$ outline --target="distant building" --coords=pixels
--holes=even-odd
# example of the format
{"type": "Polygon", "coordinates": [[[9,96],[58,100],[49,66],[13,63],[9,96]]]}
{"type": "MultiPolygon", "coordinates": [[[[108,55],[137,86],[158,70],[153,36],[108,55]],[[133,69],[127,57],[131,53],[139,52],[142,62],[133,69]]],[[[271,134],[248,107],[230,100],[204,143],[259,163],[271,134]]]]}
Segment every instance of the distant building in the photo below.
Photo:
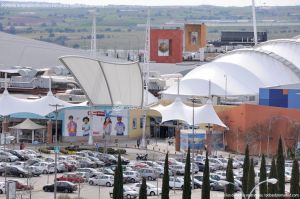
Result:
{"type": "Polygon", "coordinates": [[[151,29],[150,34],[150,61],[160,63],[177,63],[182,62],[183,52],[183,30],[181,29],[178,28],[174,29],[151,29]]]}
{"type": "Polygon", "coordinates": [[[294,84],[279,86],[274,87],[262,88],[259,91],[259,104],[262,105],[268,106],[281,107],[293,109],[300,109],[300,83],[296,84],[294,84]]]}
{"type": "MultiPolygon", "coordinates": [[[[209,43],[212,44],[215,46],[235,45],[254,45],[254,33],[252,32],[247,32],[229,31],[225,31],[221,32],[221,37],[220,41],[213,41],[209,43]]],[[[258,43],[259,43],[267,41],[267,32],[259,32],[257,33],[258,43]]]]}
{"type": "Polygon", "coordinates": [[[206,47],[206,36],[207,28],[205,24],[185,24],[184,27],[184,43],[185,45],[184,50],[187,52],[199,52],[199,49],[206,47]]]}

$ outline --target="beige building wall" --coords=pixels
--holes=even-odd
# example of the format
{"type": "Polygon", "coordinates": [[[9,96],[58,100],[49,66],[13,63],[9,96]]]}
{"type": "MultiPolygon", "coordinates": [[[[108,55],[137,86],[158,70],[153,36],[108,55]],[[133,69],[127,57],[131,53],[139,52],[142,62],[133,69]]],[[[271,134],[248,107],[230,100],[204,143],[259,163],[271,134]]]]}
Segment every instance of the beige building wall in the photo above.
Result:
{"type": "Polygon", "coordinates": [[[200,48],[204,48],[206,46],[206,42],[207,28],[205,24],[185,24],[184,28],[185,46],[185,51],[188,52],[198,52],[200,48]]]}

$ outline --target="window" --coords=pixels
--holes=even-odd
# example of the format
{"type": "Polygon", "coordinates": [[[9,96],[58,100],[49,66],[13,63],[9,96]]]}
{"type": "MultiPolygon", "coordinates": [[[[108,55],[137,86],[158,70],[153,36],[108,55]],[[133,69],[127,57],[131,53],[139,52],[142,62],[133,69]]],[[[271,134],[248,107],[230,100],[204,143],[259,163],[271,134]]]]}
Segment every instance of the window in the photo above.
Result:
{"type": "Polygon", "coordinates": [[[135,129],[137,128],[137,119],[135,118],[133,118],[132,123],[132,128],[135,129]]]}
{"type": "Polygon", "coordinates": [[[142,116],[140,119],[140,128],[143,128],[144,122],[143,123],[144,119],[142,116]]]}

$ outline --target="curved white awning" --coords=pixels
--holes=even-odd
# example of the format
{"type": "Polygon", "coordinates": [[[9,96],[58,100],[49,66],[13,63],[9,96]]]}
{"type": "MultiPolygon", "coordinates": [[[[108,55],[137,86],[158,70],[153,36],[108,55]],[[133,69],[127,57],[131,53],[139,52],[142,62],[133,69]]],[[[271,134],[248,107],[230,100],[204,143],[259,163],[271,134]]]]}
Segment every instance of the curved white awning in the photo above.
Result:
{"type": "Polygon", "coordinates": [[[85,93],[90,102],[95,105],[122,105],[142,107],[143,103],[143,82],[142,75],[139,63],[135,62],[127,63],[110,63],[99,60],[89,58],[85,57],[75,56],[65,56],[58,59],[70,70],[70,71],[74,77],[85,93]]]}
{"type": "MultiPolygon", "coordinates": [[[[162,123],[167,121],[176,120],[180,120],[185,122],[190,125],[193,125],[193,108],[184,104],[181,100],[181,99],[177,97],[173,103],[167,106],[164,106],[160,105],[150,108],[157,111],[161,113],[162,117],[162,123]]],[[[220,119],[216,113],[212,105],[212,103],[209,99],[206,104],[200,107],[195,107],[194,110],[194,124],[213,124],[221,126],[226,128],[227,127],[220,119]]]]}

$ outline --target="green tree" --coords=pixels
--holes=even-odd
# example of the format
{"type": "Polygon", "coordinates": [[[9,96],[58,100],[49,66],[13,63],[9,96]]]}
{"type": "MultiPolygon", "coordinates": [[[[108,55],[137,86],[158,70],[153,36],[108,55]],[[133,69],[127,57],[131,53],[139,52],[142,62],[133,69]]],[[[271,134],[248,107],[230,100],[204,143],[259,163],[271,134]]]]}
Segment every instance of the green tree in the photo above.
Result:
{"type": "Polygon", "coordinates": [[[284,198],[285,190],[285,162],[284,158],[283,149],[282,141],[281,137],[280,137],[278,145],[277,154],[277,162],[276,160],[277,171],[278,189],[278,194],[280,194],[280,197],[278,198],[284,198]]]}
{"type": "MultiPolygon", "coordinates": [[[[251,159],[250,168],[249,167],[248,178],[247,189],[247,193],[250,194],[250,193],[255,186],[255,175],[254,166],[253,159],[251,159]]],[[[250,199],[255,199],[255,191],[253,191],[250,197],[250,199]]]]}
{"type": "Polygon", "coordinates": [[[114,180],[113,197],[113,199],[123,199],[123,174],[121,160],[121,156],[119,152],[117,166],[115,171],[114,180]]]}
{"type": "MultiPolygon", "coordinates": [[[[264,154],[263,154],[261,159],[260,174],[259,178],[259,182],[265,181],[267,178],[266,167],[266,163],[264,154]]],[[[264,183],[259,186],[259,191],[260,195],[259,198],[261,199],[265,199],[267,198],[266,195],[268,192],[267,188],[267,184],[265,183],[264,183]]]]}
{"type": "Polygon", "coordinates": [[[248,192],[247,192],[248,190],[247,185],[248,181],[249,165],[250,160],[249,159],[249,151],[248,144],[246,147],[244,161],[243,166],[243,170],[242,185],[242,190],[244,194],[245,192],[246,196],[248,192]]]}
{"type": "Polygon", "coordinates": [[[169,199],[169,173],[168,158],[168,153],[167,153],[165,158],[164,171],[162,186],[162,191],[161,198],[164,199],[169,199]]]}
{"type": "MultiPolygon", "coordinates": [[[[270,173],[269,174],[269,178],[276,178],[277,180],[277,170],[276,165],[274,157],[272,160],[270,173]]],[[[277,182],[276,184],[268,183],[268,194],[277,194],[278,188],[277,182]]]]}
{"type": "Polygon", "coordinates": [[[201,198],[206,199],[210,199],[210,181],[209,177],[210,179],[209,165],[208,154],[206,151],[206,157],[204,169],[203,174],[203,180],[201,198]]]}
{"type": "Polygon", "coordinates": [[[185,170],[184,177],[184,181],[183,190],[182,199],[191,199],[191,176],[190,172],[191,170],[190,166],[191,168],[190,159],[190,148],[188,148],[188,152],[186,158],[185,170]]]}
{"type": "MultiPolygon", "coordinates": [[[[233,166],[233,160],[230,158],[229,158],[226,171],[226,181],[232,183],[234,183],[233,166]]],[[[235,188],[233,184],[230,184],[226,185],[224,193],[225,195],[224,194],[224,199],[234,199],[234,190],[235,188]]]]}
{"type": "Polygon", "coordinates": [[[146,178],[144,178],[143,177],[142,182],[139,192],[139,199],[147,199],[147,191],[146,178]]]}
{"type": "Polygon", "coordinates": [[[290,188],[290,193],[292,198],[300,198],[299,180],[299,167],[298,162],[299,161],[295,160],[294,159],[293,164],[291,177],[290,188]]]}

